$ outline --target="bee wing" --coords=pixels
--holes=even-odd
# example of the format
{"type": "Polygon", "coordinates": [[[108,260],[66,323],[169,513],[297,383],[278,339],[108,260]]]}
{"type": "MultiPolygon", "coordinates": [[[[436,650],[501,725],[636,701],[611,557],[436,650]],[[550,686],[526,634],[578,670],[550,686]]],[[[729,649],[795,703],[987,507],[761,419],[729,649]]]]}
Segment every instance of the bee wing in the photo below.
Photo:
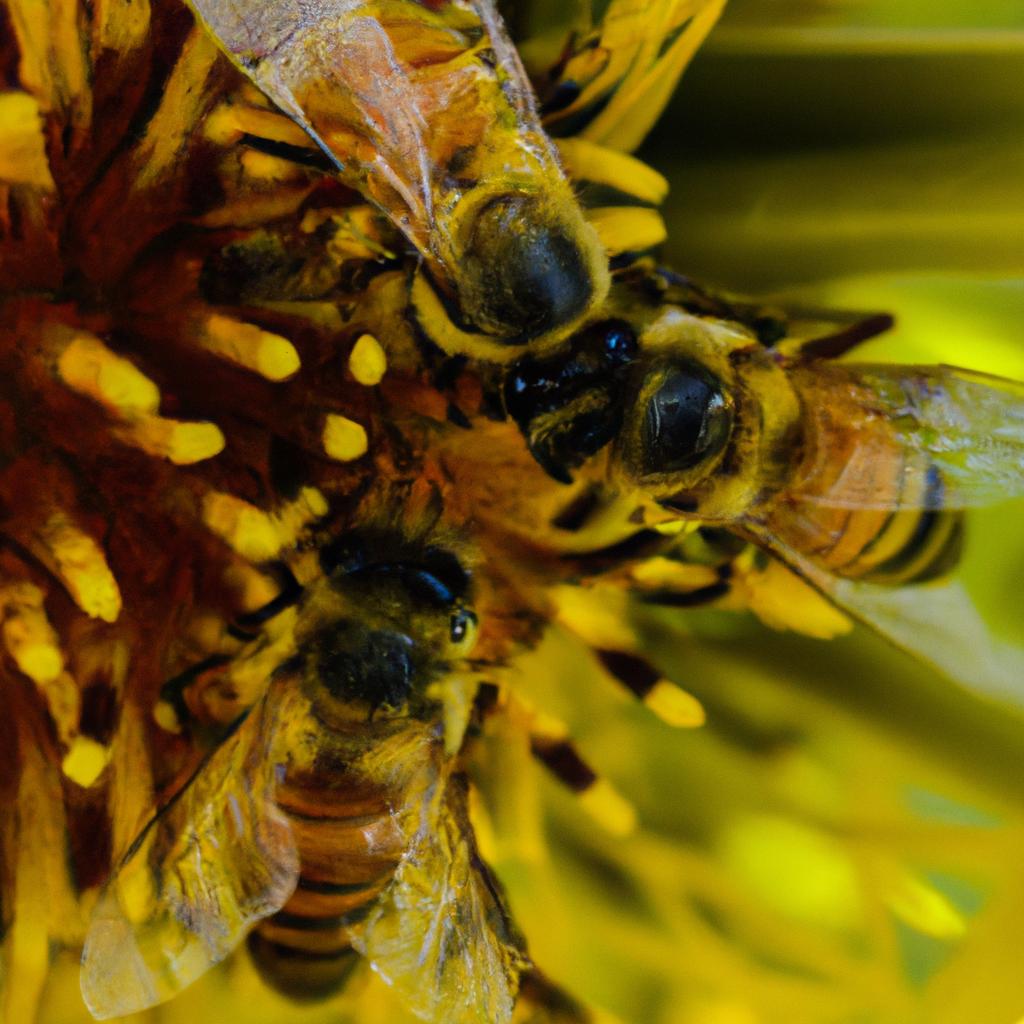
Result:
{"type": "Polygon", "coordinates": [[[762,543],[831,600],[895,645],[935,668],[952,680],[979,694],[1024,708],[1024,651],[993,636],[962,585],[954,580],[915,586],[889,587],[835,576],[774,538],[762,537],[762,543]]]}
{"type": "Polygon", "coordinates": [[[726,0],[613,0],[597,29],[576,39],[556,81],[544,122],[554,135],[571,134],[620,151],[630,152],[639,146],[667,104],[683,71],[721,14],[726,0]],[[558,97],[572,96],[571,102],[558,102],[558,97]]]}
{"type": "Polygon", "coordinates": [[[809,367],[792,367],[791,378],[804,409],[805,446],[808,454],[786,494],[789,500],[842,509],[955,509],[985,505],[1024,495],[1024,384],[978,373],[941,366],[931,367],[815,363],[809,367]]]}
{"type": "Polygon", "coordinates": [[[459,776],[430,784],[416,836],[396,871],[395,878],[353,937],[353,944],[383,979],[392,985],[411,1011],[426,1020],[442,1020],[449,1024],[504,1024],[511,1019],[520,971],[528,963],[496,882],[478,852],[466,805],[467,785],[459,776]]]}
{"type": "Polygon", "coordinates": [[[273,688],[200,767],[189,782],[140,834],[107,886],[93,914],[83,950],[81,976],[82,997],[95,1018],[104,1019],[133,1013],[169,999],[234,950],[253,923],[281,909],[293,891],[298,877],[298,859],[289,824],[273,803],[278,758],[275,754],[276,723],[284,719],[279,704],[270,700],[273,688]]]}

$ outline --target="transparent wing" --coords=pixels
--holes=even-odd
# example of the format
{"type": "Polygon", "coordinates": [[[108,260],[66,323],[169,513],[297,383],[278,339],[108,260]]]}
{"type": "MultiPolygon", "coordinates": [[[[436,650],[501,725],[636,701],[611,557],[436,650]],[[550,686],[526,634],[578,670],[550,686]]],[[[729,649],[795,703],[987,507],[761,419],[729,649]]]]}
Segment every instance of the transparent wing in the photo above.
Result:
{"type": "Polygon", "coordinates": [[[816,362],[812,366],[792,368],[790,377],[804,407],[805,458],[786,494],[790,500],[843,509],[954,509],[984,505],[1024,495],[1024,384],[949,367],[834,364],[816,362]]]}
{"type": "Polygon", "coordinates": [[[521,944],[496,884],[478,852],[466,806],[466,782],[460,777],[434,782],[425,795],[424,811],[414,840],[399,866],[392,882],[353,939],[353,946],[367,958],[376,972],[392,985],[411,1011],[425,1020],[457,1024],[505,1024],[512,1016],[520,971],[527,963],[521,944]]]}
{"type": "Polygon", "coordinates": [[[476,185],[507,190],[507,181],[518,176],[562,178],[554,152],[543,135],[528,80],[491,0],[439,4],[408,0],[374,3],[363,0],[274,0],[263,3],[243,3],[238,0],[189,0],[190,5],[237,67],[324,150],[344,180],[381,208],[430,262],[438,260],[446,275],[457,277],[459,253],[452,178],[473,179],[476,185]]]}
{"type": "Polygon", "coordinates": [[[81,980],[83,999],[95,1018],[104,1019],[130,1014],[171,998],[234,950],[253,923],[278,911],[293,892],[298,876],[298,860],[289,825],[273,801],[278,758],[274,751],[276,723],[284,719],[273,685],[263,700],[201,766],[187,786],[151,822],[135,842],[105,890],[93,914],[83,950],[81,980]]]}
{"type": "Polygon", "coordinates": [[[897,646],[937,669],[950,679],[981,695],[1024,708],[1024,650],[994,638],[962,585],[955,581],[903,587],[889,587],[837,577],[772,538],[764,543],[820,591],[855,617],[897,646]]]}
{"type": "Polygon", "coordinates": [[[590,32],[574,35],[554,75],[549,76],[548,101],[544,107],[545,125],[556,135],[574,135],[626,153],[638,148],[667,104],[683,71],[721,14],[726,0],[612,0],[601,22],[590,32]]]}

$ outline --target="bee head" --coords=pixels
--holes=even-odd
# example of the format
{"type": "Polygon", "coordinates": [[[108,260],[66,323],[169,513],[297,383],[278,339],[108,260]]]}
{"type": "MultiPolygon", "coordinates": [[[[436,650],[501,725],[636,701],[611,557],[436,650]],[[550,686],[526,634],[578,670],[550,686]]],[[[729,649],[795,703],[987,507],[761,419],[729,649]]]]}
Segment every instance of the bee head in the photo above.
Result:
{"type": "Polygon", "coordinates": [[[364,537],[346,538],[321,550],[321,564],[325,571],[330,612],[311,634],[306,645],[307,674],[334,699],[343,703],[401,710],[413,703],[455,662],[469,654],[476,638],[476,616],[468,604],[469,577],[454,554],[444,549],[427,547],[416,552],[402,552],[399,541],[391,545],[391,558],[386,557],[382,537],[368,544],[364,537]]]}
{"type": "Polygon", "coordinates": [[[506,410],[520,428],[534,457],[550,476],[562,483],[571,483],[573,470],[617,437],[622,425],[625,394],[631,364],[638,352],[637,336],[629,323],[618,318],[593,323],[577,334],[563,350],[548,359],[526,358],[511,366],[504,383],[504,402],[506,410]]]}

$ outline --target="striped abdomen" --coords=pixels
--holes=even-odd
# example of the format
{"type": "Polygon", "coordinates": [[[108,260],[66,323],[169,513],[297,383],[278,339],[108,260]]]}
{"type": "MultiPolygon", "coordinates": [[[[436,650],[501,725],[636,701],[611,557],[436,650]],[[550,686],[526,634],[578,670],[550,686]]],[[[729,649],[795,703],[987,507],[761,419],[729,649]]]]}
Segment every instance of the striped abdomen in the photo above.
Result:
{"type": "Polygon", "coordinates": [[[266,983],[295,1000],[316,1000],[330,995],[344,983],[357,958],[348,939],[348,928],[364,917],[390,879],[405,848],[402,834],[392,815],[392,794],[359,778],[331,773],[329,780],[311,773],[299,778],[287,777],[278,792],[277,804],[290,820],[300,859],[300,876],[294,895],[279,913],[261,923],[249,938],[250,953],[266,983]]]}
{"type": "Polygon", "coordinates": [[[943,485],[941,475],[925,453],[904,447],[896,430],[883,416],[865,414],[859,404],[845,404],[841,392],[807,413],[810,423],[809,437],[819,439],[809,445],[794,485],[772,510],[766,521],[772,533],[803,555],[838,576],[894,586],[925,582],[945,576],[956,566],[962,552],[964,519],[960,512],[943,509],[943,485]]]}

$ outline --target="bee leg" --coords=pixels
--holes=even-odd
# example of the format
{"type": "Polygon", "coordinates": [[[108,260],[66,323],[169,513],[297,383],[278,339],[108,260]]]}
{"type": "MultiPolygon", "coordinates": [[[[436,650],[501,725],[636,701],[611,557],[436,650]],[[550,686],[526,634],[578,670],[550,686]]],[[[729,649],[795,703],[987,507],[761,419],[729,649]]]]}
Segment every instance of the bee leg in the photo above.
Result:
{"type": "Polygon", "coordinates": [[[209,673],[218,671],[231,662],[231,656],[226,654],[214,654],[202,660],[164,683],[161,688],[159,701],[154,710],[153,716],[157,724],[166,732],[179,733],[194,721],[194,716],[188,702],[187,693],[192,686],[206,677],[209,673]]]}
{"type": "Polygon", "coordinates": [[[608,673],[667,724],[681,728],[691,728],[701,726],[705,720],[704,709],[696,698],[673,682],[665,678],[645,659],[637,654],[611,649],[595,649],[595,654],[608,673]]]}
{"type": "Polygon", "coordinates": [[[636,812],[631,803],[624,797],[584,759],[570,738],[566,726],[552,717],[535,713],[530,728],[530,752],[557,779],[577,796],[583,809],[611,834],[622,837],[629,834],[636,828],[636,812]]]}
{"type": "Polygon", "coordinates": [[[301,599],[303,588],[285,562],[277,561],[266,567],[267,571],[274,577],[281,589],[276,596],[259,608],[236,617],[233,624],[228,631],[238,639],[249,640],[254,639],[258,634],[259,628],[286,608],[293,606],[301,599]]]}

